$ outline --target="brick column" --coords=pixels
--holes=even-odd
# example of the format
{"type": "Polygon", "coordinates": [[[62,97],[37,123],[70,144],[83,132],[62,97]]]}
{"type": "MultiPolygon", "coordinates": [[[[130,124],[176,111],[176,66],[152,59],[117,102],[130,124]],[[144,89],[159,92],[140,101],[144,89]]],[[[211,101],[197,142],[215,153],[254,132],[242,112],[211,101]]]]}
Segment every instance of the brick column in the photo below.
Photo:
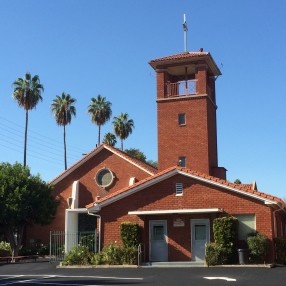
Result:
{"type": "Polygon", "coordinates": [[[160,99],[165,97],[166,93],[166,84],[168,76],[167,75],[167,71],[164,69],[158,69],[156,70],[157,80],[157,99],[160,99]]]}
{"type": "Polygon", "coordinates": [[[196,73],[195,76],[196,81],[197,79],[196,86],[196,94],[207,94],[207,66],[203,64],[199,65],[197,65],[196,73]]]}

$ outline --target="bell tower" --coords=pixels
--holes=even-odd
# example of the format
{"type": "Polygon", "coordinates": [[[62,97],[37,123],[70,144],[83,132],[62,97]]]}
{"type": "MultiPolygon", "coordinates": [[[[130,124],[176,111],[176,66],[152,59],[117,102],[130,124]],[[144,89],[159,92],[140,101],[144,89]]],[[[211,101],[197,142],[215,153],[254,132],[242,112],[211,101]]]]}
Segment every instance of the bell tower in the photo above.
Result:
{"type": "Polygon", "coordinates": [[[198,52],[188,52],[151,60],[149,63],[156,72],[157,82],[157,107],[158,141],[158,169],[161,171],[175,165],[179,165],[211,175],[225,179],[226,175],[226,170],[218,166],[217,143],[216,105],[215,80],[221,73],[209,52],[204,52],[201,48],[198,52]]]}

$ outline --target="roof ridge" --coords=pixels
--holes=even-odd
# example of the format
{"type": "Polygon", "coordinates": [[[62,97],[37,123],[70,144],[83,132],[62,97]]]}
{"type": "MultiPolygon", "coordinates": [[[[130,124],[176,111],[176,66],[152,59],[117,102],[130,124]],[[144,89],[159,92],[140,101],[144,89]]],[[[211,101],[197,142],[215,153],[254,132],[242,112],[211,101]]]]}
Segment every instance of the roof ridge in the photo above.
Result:
{"type": "Polygon", "coordinates": [[[66,170],[65,170],[52,180],[48,184],[58,183],[57,181],[62,179],[59,178],[63,177],[73,171],[74,168],[82,162],[82,164],[87,160],[88,160],[90,156],[94,156],[92,154],[98,151],[99,152],[104,148],[115,154],[124,158],[132,162],[139,167],[146,170],[145,171],[145,172],[154,174],[158,172],[158,170],[154,167],[149,164],[146,163],[134,158],[130,156],[124,152],[107,144],[103,143],[99,145],[84,156],[77,161],[66,170]]]}

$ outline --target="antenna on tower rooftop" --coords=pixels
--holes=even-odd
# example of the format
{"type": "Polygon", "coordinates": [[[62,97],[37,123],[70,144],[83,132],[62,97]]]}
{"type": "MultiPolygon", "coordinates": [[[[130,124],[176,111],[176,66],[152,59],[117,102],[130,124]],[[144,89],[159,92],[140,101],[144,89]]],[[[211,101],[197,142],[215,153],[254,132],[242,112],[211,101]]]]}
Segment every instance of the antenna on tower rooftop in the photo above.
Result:
{"type": "Polygon", "coordinates": [[[188,31],[186,19],[186,14],[184,14],[183,17],[183,22],[184,38],[184,52],[187,52],[187,31],[188,31]]]}

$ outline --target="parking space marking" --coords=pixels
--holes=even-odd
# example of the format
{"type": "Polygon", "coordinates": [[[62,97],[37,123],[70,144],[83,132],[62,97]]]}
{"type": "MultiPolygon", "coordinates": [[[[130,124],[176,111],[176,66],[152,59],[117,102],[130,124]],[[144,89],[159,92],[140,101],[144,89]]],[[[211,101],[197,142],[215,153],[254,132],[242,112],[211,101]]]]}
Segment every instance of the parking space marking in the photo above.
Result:
{"type": "Polygon", "coordinates": [[[212,280],[224,280],[229,282],[233,282],[238,281],[236,279],[227,277],[204,277],[205,279],[212,280]]]}
{"type": "MultiPolygon", "coordinates": [[[[94,279],[96,283],[96,279],[117,280],[138,280],[142,281],[144,279],[140,277],[123,277],[101,276],[97,276],[71,275],[73,276],[65,275],[40,275],[34,274],[36,275],[0,275],[0,277],[4,277],[0,279],[0,284],[1,286],[17,284],[24,284],[29,283],[27,284],[48,285],[66,285],[66,283],[56,282],[52,282],[44,281],[44,279],[62,279],[66,278],[71,279],[71,278],[94,279]],[[1,283],[1,280],[7,280],[10,279],[14,281],[12,281],[1,283]],[[18,278],[23,278],[20,280],[16,279],[18,278]],[[26,278],[31,278],[29,279],[24,279],[26,278]]],[[[77,284],[73,283],[67,285],[74,286],[102,286],[102,284],[93,284],[92,285],[84,284],[84,280],[82,284],[77,284]]]]}

